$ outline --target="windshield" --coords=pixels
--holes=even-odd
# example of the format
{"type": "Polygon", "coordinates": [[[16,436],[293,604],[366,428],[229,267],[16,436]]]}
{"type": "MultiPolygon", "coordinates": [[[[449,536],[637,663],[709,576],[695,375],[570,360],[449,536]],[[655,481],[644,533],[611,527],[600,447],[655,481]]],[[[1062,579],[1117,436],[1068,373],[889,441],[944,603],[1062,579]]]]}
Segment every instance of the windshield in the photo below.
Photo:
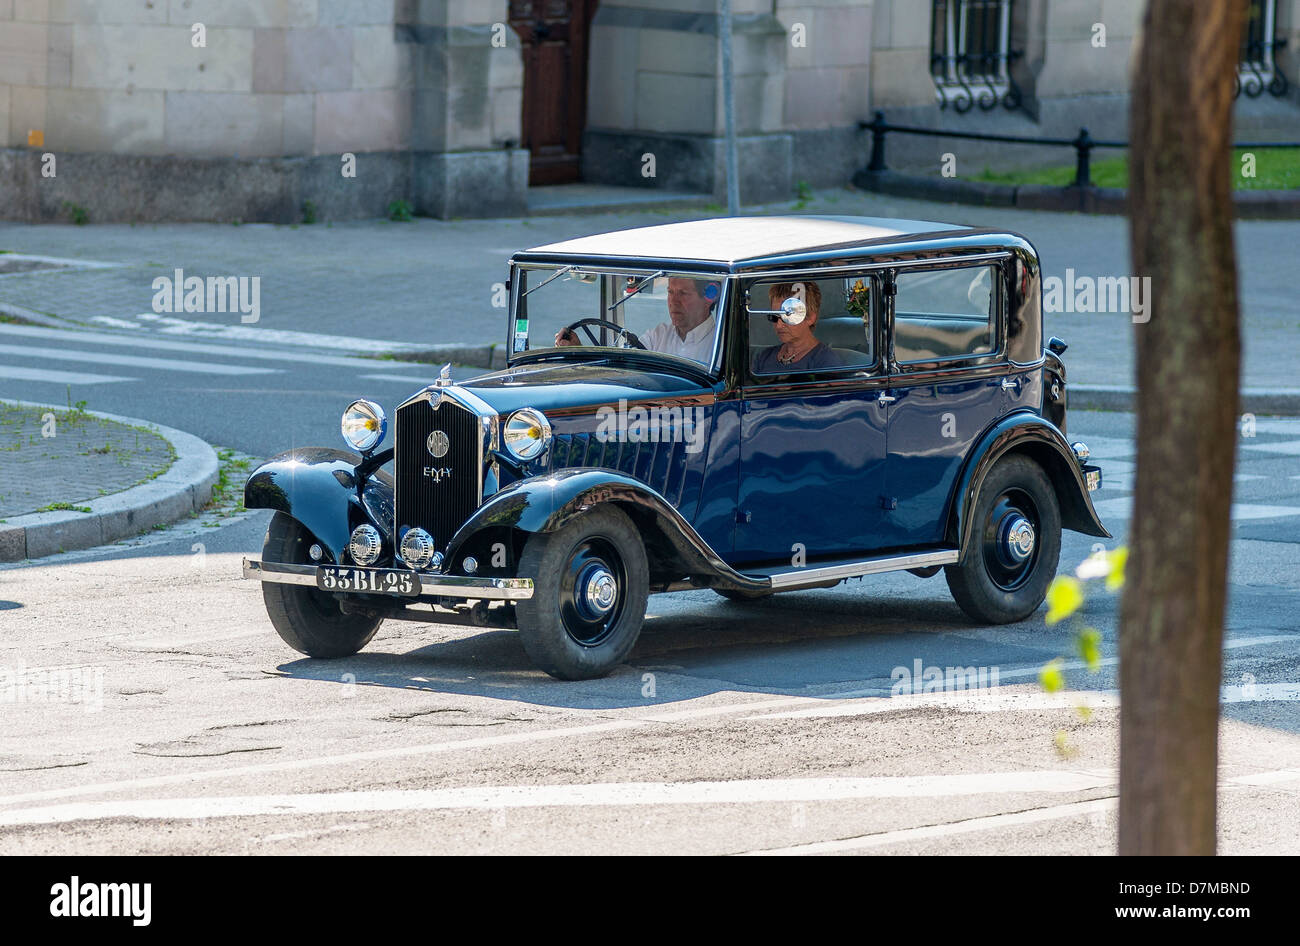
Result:
{"type": "Polygon", "coordinates": [[[716,354],[724,280],[657,270],[613,272],[564,267],[522,267],[517,270],[516,308],[511,320],[509,344],[512,355],[542,350],[559,351],[577,347],[601,349],[640,349],[671,358],[684,359],[711,369],[716,354]]]}

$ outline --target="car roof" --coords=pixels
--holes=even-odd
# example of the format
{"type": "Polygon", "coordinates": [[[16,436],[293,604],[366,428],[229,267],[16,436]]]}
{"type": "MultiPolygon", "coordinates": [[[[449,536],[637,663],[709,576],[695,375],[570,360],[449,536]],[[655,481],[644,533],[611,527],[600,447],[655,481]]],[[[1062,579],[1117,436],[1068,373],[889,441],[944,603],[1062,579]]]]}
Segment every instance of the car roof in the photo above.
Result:
{"type": "Polygon", "coordinates": [[[514,255],[517,261],[556,260],[575,257],[598,257],[695,261],[737,267],[759,263],[774,263],[790,255],[885,246],[923,234],[929,237],[964,236],[978,232],[967,226],[941,222],[858,216],[787,215],[722,217],[614,231],[538,246],[514,255]]]}

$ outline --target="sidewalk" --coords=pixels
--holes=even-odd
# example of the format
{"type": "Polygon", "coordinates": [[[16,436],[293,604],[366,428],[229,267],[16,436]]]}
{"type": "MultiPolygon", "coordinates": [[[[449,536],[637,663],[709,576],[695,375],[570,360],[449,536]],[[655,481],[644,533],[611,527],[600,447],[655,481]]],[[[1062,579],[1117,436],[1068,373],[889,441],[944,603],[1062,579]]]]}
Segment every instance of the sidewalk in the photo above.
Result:
{"type": "Polygon", "coordinates": [[[108,543],[190,515],[206,505],[218,473],[215,452],[196,437],[155,424],[84,410],[0,400],[0,555],[0,562],[26,559],[108,543]]]}
{"type": "MultiPolygon", "coordinates": [[[[323,223],[309,226],[176,224],[87,226],[0,224],[0,251],[110,264],[99,268],[49,268],[0,274],[0,302],[104,330],[202,336],[238,329],[242,340],[275,344],[317,344],[309,335],[333,335],[328,347],[407,352],[449,343],[481,347],[506,341],[506,311],[500,307],[507,258],[515,250],[578,235],[717,215],[717,209],[680,208],[495,220],[323,223]],[[239,312],[154,312],[155,278],[173,279],[178,268],[186,276],[259,276],[256,321],[243,322],[239,312]]],[[[909,217],[1011,229],[1025,235],[1040,250],[1045,278],[1130,276],[1127,219],[942,204],[844,190],[820,191],[809,200],[746,209],[746,213],[811,213],[909,217]]],[[[1244,349],[1243,388],[1259,392],[1281,392],[1299,399],[1300,326],[1295,293],[1296,246],[1300,246],[1300,221],[1241,221],[1237,229],[1244,349]]],[[[1142,330],[1127,314],[1046,313],[1045,329],[1070,343],[1066,359],[1072,387],[1129,390],[1134,384],[1133,332],[1142,330]]]]}

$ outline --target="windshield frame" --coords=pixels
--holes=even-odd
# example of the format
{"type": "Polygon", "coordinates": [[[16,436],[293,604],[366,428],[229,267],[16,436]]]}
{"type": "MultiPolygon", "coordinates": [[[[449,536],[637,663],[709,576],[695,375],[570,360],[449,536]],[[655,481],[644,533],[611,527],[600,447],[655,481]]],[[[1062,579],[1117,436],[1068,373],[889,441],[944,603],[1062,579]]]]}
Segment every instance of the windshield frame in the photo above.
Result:
{"type": "Polygon", "coordinates": [[[576,354],[621,357],[627,356],[646,357],[668,364],[686,366],[697,372],[704,372],[715,378],[721,373],[725,337],[729,324],[727,314],[731,296],[733,280],[730,273],[716,270],[706,271],[682,267],[670,261],[630,262],[626,265],[609,261],[586,263],[580,260],[536,262],[522,262],[511,259],[510,264],[510,287],[506,329],[507,366],[560,354],[576,354]],[[546,273],[551,275],[565,267],[591,274],[643,277],[661,272],[665,278],[711,279],[719,283],[720,295],[712,310],[716,324],[710,361],[707,365],[691,359],[654,351],[584,345],[579,347],[553,346],[534,347],[530,336],[530,347],[524,352],[513,351],[515,320],[522,299],[523,273],[546,273]]]}

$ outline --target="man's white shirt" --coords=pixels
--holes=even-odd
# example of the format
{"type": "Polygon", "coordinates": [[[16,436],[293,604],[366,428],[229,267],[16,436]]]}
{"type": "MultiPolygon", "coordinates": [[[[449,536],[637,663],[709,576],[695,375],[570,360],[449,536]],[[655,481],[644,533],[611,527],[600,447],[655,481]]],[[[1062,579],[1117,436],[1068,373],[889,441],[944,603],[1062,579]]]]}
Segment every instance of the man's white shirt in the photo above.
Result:
{"type": "Polygon", "coordinates": [[[706,320],[687,333],[684,340],[678,333],[671,320],[664,322],[639,337],[643,343],[650,350],[694,360],[706,366],[710,365],[713,351],[714,334],[716,325],[714,316],[710,315],[706,320]]]}

